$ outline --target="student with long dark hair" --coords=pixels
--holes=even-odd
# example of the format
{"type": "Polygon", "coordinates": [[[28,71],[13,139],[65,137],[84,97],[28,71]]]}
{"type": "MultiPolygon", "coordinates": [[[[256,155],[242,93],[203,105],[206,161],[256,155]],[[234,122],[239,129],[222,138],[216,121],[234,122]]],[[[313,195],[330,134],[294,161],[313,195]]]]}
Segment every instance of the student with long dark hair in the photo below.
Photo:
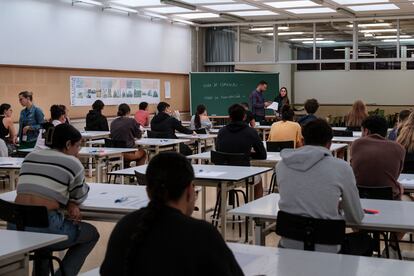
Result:
{"type": "Polygon", "coordinates": [[[97,100],[93,103],[92,108],[92,110],[90,110],[86,117],[86,125],[85,130],[90,131],[109,131],[109,127],[108,125],[107,118],[102,114],[102,110],[103,110],[105,105],[104,104],[101,100],[97,100]]]}
{"type": "Polygon", "coordinates": [[[35,147],[35,149],[45,149],[49,148],[45,145],[45,134],[50,127],[56,126],[63,123],[66,123],[66,119],[65,115],[66,113],[63,105],[52,105],[50,108],[50,112],[51,116],[49,121],[42,124],[42,128],[39,134],[35,147]]]}
{"type": "Polygon", "coordinates": [[[281,113],[284,106],[286,105],[290,105],[290,102],[288,96],[288,92],[286,87],[281,87],[277,96],[274,100],[274,101],[278,103],[278,108],[277,112],[281,113]]]}
{"type": "Polygon", "coordinates": [[[100,270],[101,276],[114,275],[178,275],[210,275],[243,275],[243,274],[232,253],[217,230],[208,222],[191,218],[196,198],[193,181],[194,177],[194,171],[189,161],[182,155],[172,152],[165,152],[157,155],[151,160],[146,170],[147,186],[147,193],[150,200],[148,206],[127,215],[119,221],[112,233],[109,240],[105,258],[100,270]]]}
{"type": "MultiPolygon", "coordinates": [[[[23,162],[18,180],[16,202],[17,204],[43,206],[48,209],[49,227],[45,228],[27,227],[25,231],[67,235],[67,240],[46,248],[52,251],[68,249],[63,260],[63,268],[66,275],[77,275],[89,253],[91,252],[99,238],[96,228],[90,224],[81,221],[81,216],[79,205],[88,197],[89,187],[85,182],[85,175],[83,166],[77,157],[80,149],[82,135],[74,127],[68,124],[61,124],[49,129],[46,135],[46,144],[50,149],[34,151],[27,155],[23,162]],[[63,215],[66,210],[67,216],[63,215]]],[[[49,275],[48,260],[35,262],[35,275],[49,275]]],[[[15,229],[15,225],[9,224],[8,229],[15,229]]],[[[58,270],[58,275],[62,274],[58,270]]]]}
{"type": "Polygon", "coordinates": [[[10,104],[5,103],[0,105],[0,139],[2,139],[8,144],[16,144],[17,140],[17,135],[12,118],[12,113],[13,111],[10,104]]]}
{"type": "Polygon", "coordinates": [[[205,129],[208,130],[212,127],[212,124],[210,120],[207,115],[207,110],[205,106],[201,104],[202,105],[198,105],[197,108],[195,115],[192,116],[191,120],[190,129],[193,130],[205,129]]]}

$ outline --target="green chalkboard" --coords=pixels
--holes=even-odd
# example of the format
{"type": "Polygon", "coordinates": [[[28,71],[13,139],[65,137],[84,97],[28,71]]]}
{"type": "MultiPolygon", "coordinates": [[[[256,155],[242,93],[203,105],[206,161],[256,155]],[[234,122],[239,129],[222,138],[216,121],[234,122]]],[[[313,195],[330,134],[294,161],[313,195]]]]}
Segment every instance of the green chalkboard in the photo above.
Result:
{"type": "Polygon", "coordinates": [[[190,73],[190,88],[191,114],[193,114],[196,110],[197,105],[204,104],[207,108],[209,116],[223,116],[228,115],[228,107],[234,103],[249,102],[249,96],[261,80],[265,80],[268,84],[267,90],[264,94],[266,100],[272,100],[278,95],[279,89],[279,73],[201,73],[190,73]]]}

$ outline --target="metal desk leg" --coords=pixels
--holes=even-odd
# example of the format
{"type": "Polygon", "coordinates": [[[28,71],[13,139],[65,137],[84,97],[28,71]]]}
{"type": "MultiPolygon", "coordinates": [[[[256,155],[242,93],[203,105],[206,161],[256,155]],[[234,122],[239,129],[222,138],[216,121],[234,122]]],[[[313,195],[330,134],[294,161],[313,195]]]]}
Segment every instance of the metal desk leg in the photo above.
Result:
{"type": "MultiPolygon", "coordinates": [[[[123,154],[121,154],[120,159],[121,163],[120,166],[121,170],[124,169],[124,158],[123,154]]],[[[124,184],[124,178],[125,177],[121,176],[121,184],[124,184]]],[[[116,179],[116,176],[115,177],[116,179]]]]}
{"type": "Polygon", "coordinates": [[[255,245],[260,245],[265,246],[265,237],[263,234],[263,230],[265,227],[265,223],[259,220],[255,219],[255,237],[254,241],[255,245]]]}
{"type": "Polygon", "coordinates": [[[16,170],[10,170],[9,173],[10,186],[11,190],[15,190],[16,188],[16,184],[17,176],[16,178],[17,172],[16,170]]]}
{"type": "Polygon", "coordinates": [[[101,182],[102,168],[102,164],[101,166],[102,161],[101,158],[95,158],[96,162],[96,176],[95,178],[97,183],[100,183],[101,182]]]}
{"type": "MultiPolygon", "coordinates": [[[[94,160],[90,157],[86,160],[88,160],[88,174],[90,178],[93,176],[93,169],[92,160],[94,160]]],[[[92,141],[92,139],[87,139],[87,143],[88,142],[92,141]]],[[[90,145],[91,148],[92,146],[92,144],[88,144],[90,145]]]]}
{"type": "Polygon", "coordinates": [[[202,186],[202,190],[201,211],[202,219],[205,220],[206,220],[206,187],[204,186],[202,186]]]}
{"type": "Polygon", "coordinates": [[[226,218],[227,212],[227,193],[228,183],[226,182],[222,182],[221,185],[221,233],[223,237],[224,240],[226,240],[226,230],[227,216],[226,218]]]}

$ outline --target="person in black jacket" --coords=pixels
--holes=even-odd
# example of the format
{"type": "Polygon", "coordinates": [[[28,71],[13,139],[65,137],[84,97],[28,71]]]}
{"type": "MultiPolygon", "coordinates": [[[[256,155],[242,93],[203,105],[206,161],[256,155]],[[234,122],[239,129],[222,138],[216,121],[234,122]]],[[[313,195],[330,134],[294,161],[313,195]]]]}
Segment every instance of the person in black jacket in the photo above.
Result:
{"type": "Polygon", "coordinates": [[[174,152],[163,152],[152,158],[146,170],[147,186],[147,193],[150,200],[148,206],[127,215],[121,219],[115,227],[110,237],[104,261],[100,269],[100,275],[104,276],[121,275],[138,275],[203,276],[217,275],[224,276],[233,276],[244,275],[233,254],[226,244],[222,237],[213,225],[205,221],[191,218],[192,213],[196,199],[196,194],[193,183],[194,173],[191,163],[183,156],[174,152]]]}
{"type": "MultiPolygon", "coordinates": [[[[158,114],[155,115],[151,121],[151,131],[157,132],[163,136],[162,138],[178,139],[176,135],[175,136],[175,131],[186,134],[195,134],[193,131],[183,126],[180,121],[169,115],[171,114],[170,105],[165,102],[160,102],[157,106],[158,114]]],[[[191,149],[185,144],[180,144],[180,152],[185,155],[191,155],[192,153],[191,149]]]]}
{"type": "MultiPolygon", "coordinates": [[[[262,141],[254,128],[249,127],[244,121],[246,118],[246,111],[244,107],[238,104],[234,104],[228,110],[231,122],[220,130],[217,137],[217,142],[216,149],[221,152],[230,153],[244,153],[251,156],[252,159],[258,159],[262,160],[267,158],[267,153],[262,141]]],[[[255,198],[260,198],[263,194],[263,188],[260,177],[255,180],[255,198]]]]}
{"type": "Polygon", "coordinates": [[[104,107],[104,103],[100,100],[96,100],[93,104],[92,106],[92,110],[90,110],[86,117],[86,125],[85,130],[88,131],[109,131],[108,123],[106,118],[103,114],[102,116],[102,111],[104,107]]]}

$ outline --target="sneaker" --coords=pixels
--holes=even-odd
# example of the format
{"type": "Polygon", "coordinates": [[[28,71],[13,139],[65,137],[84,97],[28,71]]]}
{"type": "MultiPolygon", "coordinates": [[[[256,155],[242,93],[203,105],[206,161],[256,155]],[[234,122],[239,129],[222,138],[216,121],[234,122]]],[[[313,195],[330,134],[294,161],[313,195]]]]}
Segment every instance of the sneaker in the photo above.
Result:
{"type": "MultiPolygon", "coordinates": [[[[393,247],[389,246],[389,259],[397,259],[397,260],[399,259],[397,249],[396,251],[393,247]]],[[[382,259],[383,258],[387,258],[385,248],[384,248],[381,254],[382,259]]]]}

